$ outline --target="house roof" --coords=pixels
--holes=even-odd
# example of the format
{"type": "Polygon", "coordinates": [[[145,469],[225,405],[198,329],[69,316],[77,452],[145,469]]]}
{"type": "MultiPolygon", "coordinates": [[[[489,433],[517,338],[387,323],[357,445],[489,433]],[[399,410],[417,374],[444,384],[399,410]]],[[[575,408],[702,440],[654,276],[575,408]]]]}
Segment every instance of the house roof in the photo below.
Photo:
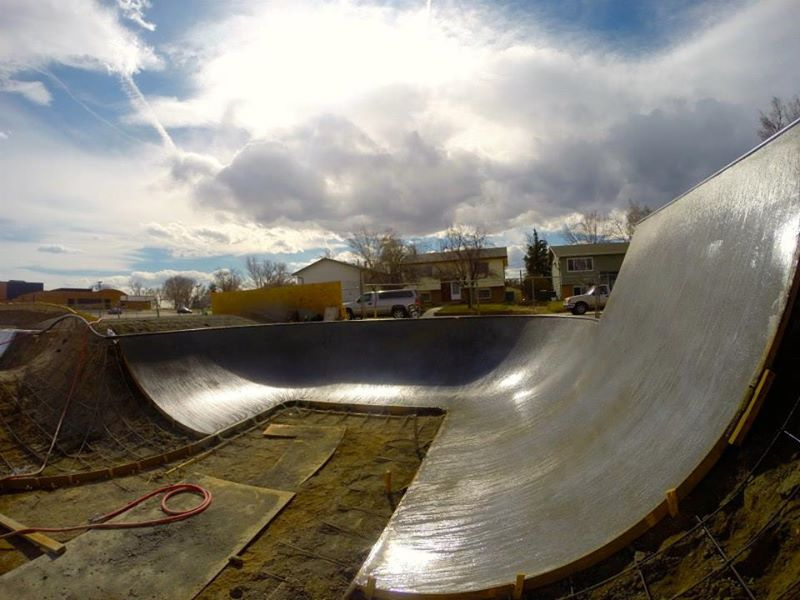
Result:
{"type": "Polygon", "coordinates": [[[323,257],[300,269],[292,273],[293,276],[297,276],[308,269],[316,265],[325,261],[335,263],[346,266],[359,271],[363,269],[362,268],[354,264],[329,258],[323,257]]]}
{"type": "MultiPolygon", "coordinates": [[[[457,260],[456,252],[450,251],[445,252],[434,252],[419,254],[412,258],[406,261],[406,264],[416,264],[442,262],[457,260]]],[[[484,248],[480,250],[479,258],[483,259],[496,258],[500,258],[507,259],[507,247],[493,247],[491,248],[484,248]]]]}
{"type": "Polygon", "coordinates": [[[550,246],[549,249],[554,255],[560,258],[570,257],[589,256],[625,254],[629,246],[629,243],[602,243],[598,244],[583,244],[556,246],[550,246]]]}

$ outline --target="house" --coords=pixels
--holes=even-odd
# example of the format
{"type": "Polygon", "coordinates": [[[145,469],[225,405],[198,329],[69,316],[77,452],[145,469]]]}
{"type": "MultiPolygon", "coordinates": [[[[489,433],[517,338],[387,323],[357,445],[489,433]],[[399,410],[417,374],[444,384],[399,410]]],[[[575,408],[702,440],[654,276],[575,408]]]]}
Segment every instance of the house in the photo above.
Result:
{"type": "Polygon", "coordinates": [[[298,279],[299,283],[304,284],[333,282],[340,281],[342,292],[342,302],[355,301],[361,295],[363,287],[363,269],[359,266],[329,258],[322,258],[291,274],[298,279]]]}
{"type": "MultiPolygon", "coordinates": [[[[467,291],[463,289],[468,283],[463,275],[463,268],[459,265],[465,260],[457,251],[418,254],[405,262],[404,267],[407,273],[406,277],[413,281],[413,287],[419,290],[423,302],[435,304],[467,302],[467,291]]],[[[477,301],[499,303],[505,300],[505,271],[508,264],[507,247],[479,249],[477,257],[477,276],[474,286],[477,290],[477,301]]]]}
{"type": "Polygon", "coordinates": [[[553,287],[559,299],[584,293],[594,284],[606,284],[612,289],[619,272],[629,245],[628,243],[600,243],[557,246],[550,246],[549,250],[552,258],[552,273],[553,287]]]}
{"type": "MultiPolygon", "coordinates": [[[[467,292],[461,289],[468,284],[463,275],[463,257],[457,252],[434,252],[415,255],[404,262],[402,268],[403,282],[389,283],[385,273],[374,272],[352,264],[328,258],[322,258],[292,274],[302,283],[320,283],[337,281],[341,283],[343,302],[354,301],[364,291],[378,287],[394,288],[401,286],[418,289],[422,302],[436,304],[464,302],[468,300],[467,292]]],[[[505,297],[505,270],[508,264],[507,248],[485,248],[478,251],[477,277],[474,286],[477,290],[477,300],[481,302],[503,302],[505,297]]]]}

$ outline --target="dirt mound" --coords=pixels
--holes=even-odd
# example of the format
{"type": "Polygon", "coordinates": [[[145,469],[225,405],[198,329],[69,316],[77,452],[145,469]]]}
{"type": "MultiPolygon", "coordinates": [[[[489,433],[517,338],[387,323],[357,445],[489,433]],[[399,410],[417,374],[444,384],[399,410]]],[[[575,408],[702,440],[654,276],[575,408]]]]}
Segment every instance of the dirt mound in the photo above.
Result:
{"type": "Polygon", "coordinates": [[[68,313],[73,312],[66,307],[36,303],[22,304],[11,303],[13,304],[0,304],[0,328],[6,327],[23,329],[30,328],[35,328],[43,322],[68,313]]]}

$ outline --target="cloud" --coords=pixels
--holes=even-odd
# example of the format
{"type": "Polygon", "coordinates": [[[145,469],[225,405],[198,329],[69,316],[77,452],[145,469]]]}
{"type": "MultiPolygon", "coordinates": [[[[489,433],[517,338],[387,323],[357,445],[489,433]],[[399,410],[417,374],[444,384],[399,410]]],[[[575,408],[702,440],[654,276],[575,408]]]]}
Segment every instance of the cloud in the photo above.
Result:
{"type": "Polygon", "coordinates": [[[183,258],[227,255],[240,256],[251,254],[293,254],[316,248],[325,247],[332,243],[341,243],[342,239],[316,225],[278,225],[266,227],[250,221],[244,221],[232,215],[222,212],[217,214],[218,222],[214,224],[196,225],[180,222],[157,223],[153,222],[145,224],[144,233],[152,239],[153,245],[168,250],[173,256],[183,258]]]}
{"type": "Polygon", "coordinates": [[[150,0],[117,0],[117,5],[125,19],[129,19],[144,29],[154,32],[156,28],[155,24],[145,21],[144,14],[151,6],[150,0]]]}
{"type": "Polygon", "coordinates": [[[50,245],[43,245],[38,247],[37,250],[39,252],[55,254],[74,254],[82,252],[81,250],[73,248],[58,244],[52,244],[50,245]]]}
{"type": "Polygon", "coordinates": [[[22,81],[9,78],[4,78],[0,71],[0,92],[19,93],[30,101],[40,105],[46,105],[50,104],[52,97],[45,85],[39,81],[22,81]]]}
{"type": "Polygon", "coordinates": [[[161,64],[153,50],[144,44],[130,31],[120,24],[115,11],[92,0],[72,0],[68,2],[57,0],[39,0],[32,2],[25,0],[5,0],[3,8],[3,17],[0,21],[0,72],[10,73],[44,67],[51,63],[58,63],[75,68],[99,71],[110,71],[132,74],[143,68],[158,68],[161,64]]]}
{"type": "Polygon", "coordinates": [[[222,124],[222,116],[250,132],[252,139],[222,166],[188,160],[173,171],[174,180],[190,184],[201,207],[229,211],[262,224],[314,222],[341,235],[362,225],[392,227],[406,235],[427,235],[455,221],[486,226],[494,231],[553,222],[580,211],[621,209],[631,199],[658,207],[756,144],[757,111],[774,94],[790,89],[784,57],[800,52],[800,42],[785,15],[792,10],[790,0],[715,6],[713,20],[694,10],[703,26],[648,54],[626,55],[580,39],[561,40],[527,22],[510,22],[503,11],[485,6],[461,12],[451,6],[435,11],[430,24],[419,10],[349,4],[325,5],[294,3],[291,10],[257,9],[196,30],[183,41],[195,64],[197,91],[185,100],[173,98],[151,105],[158,116],[183,127],[222,124]],[[768,42],[752,32],[769,31],[768,42]]]}

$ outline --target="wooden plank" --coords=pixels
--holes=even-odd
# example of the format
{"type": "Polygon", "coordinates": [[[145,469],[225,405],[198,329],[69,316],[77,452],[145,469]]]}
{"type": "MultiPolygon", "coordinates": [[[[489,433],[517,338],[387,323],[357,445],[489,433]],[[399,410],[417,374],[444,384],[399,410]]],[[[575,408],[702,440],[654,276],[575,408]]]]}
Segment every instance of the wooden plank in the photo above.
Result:
{"type": "MultiPolygon", "coordinates": [[[[66,546],[44,534],[39,532],[25,533],[19,536],[34,544],[48,554],[57,555],[63,554],[66,550],[66,546]]],[[[25,530],[27,526],[20,523],[7,515],[0,513],[0,525],[6,529],[12,531],[25,530]]]]}
{"type": "Polygon", "coordinates": [[[729,438],[729,445],[739,445],[751,428],[775,378],[775,373],[768,369],[764,369],[762,373],[756,388],[744,412],[741,416],[733,432],[729,438]]]}
{"type": "Polygon", "coordinates": [[[320,469],[331,457],[341,442],[346,429],[342,426],[300,426],[284,424],[271,424],[264,432],[264,436],[292,440],[285,452],[269,470],[257,479],[256,484],[275,489],[294,490],[320,469]]]}

